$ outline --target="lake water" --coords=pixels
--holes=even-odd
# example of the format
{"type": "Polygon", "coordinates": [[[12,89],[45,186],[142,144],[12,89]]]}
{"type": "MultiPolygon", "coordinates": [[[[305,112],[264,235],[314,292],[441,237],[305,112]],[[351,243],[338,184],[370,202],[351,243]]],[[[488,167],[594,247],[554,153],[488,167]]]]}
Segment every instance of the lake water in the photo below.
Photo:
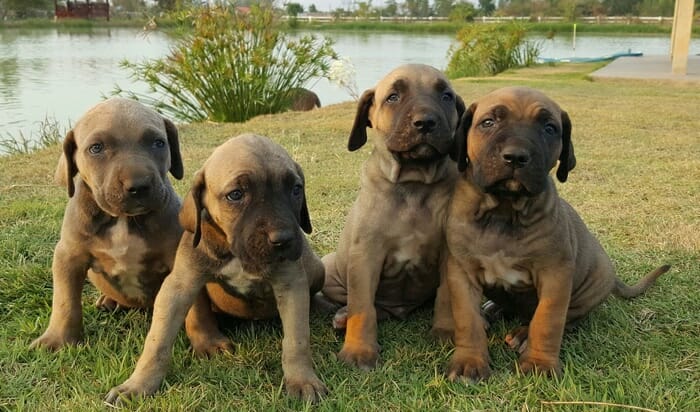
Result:
{"type": "MultiPolygon", "coordinates": [[[[88,108],[110,93],[116,83],[125,89],[143,92],[147,90],[146,85],[129,79],[129,72],[118,67],[122,59],[133,61],[162,57],[167,54],[172,39],[162,33],[153,32],[145,36],[139,29],[120,29],[100,29],[74,31],[59,29],[19,30],[11,29],[0,30],[0,139],[22,133],[26,136],[32,135],[38,128],[38,123],[46,118],[55,119],[63,125],[73,124],[88,108]]],[[[388,71],[402,63],[426,63],[444,70],[447,63],[447,52],[455,36],[444,34],[419,34],[372,32],[332,32],[323,34],[334,39],[336,51],[354,64],[358,93],[371,87],[388,71]]],[[[574,51],[570,35],[560,35],[551,40],[535,37],[542,45],[542,57],[593,57],[631,50],[642,52],[646,55],[667,55],[669,48],[669,37],[628,36],[578,36],[574,51]]],[[[353,99],[347,91],[325,80],[319,80],[307,86],[317,92],[324,106],[353,99]]],[[[700,38],[691,41],[691,54],[700,54],[700,38]]]]}

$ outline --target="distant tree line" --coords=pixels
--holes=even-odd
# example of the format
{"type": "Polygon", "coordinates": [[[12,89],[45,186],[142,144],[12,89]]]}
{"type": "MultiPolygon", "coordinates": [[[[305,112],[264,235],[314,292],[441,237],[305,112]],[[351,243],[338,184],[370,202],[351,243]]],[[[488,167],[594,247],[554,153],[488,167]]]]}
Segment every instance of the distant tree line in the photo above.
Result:
{"type": "MultiPolygon", "coordinates": [[[[447,17],[453,20],[469,20],[479,16],[561,16],[571,19],[581,16],[673,16],[675,0],[478,0],[474,3],[464,0],[386,0],[380,5],[373,4],[373,0],[365,1],[354,1],[352,6],[347,9],[339,8],[331,12],[338,16],[377,17],[381,16],[386,17],[406,16],[411,17],[447,17]]],[[[182,10],[208,3],[201,0],[160,0],[147,2],[143,0],[109,0],[113,10],[117,12],[165,12],[182,10]]],[[[45,15],[53,12],[54,0],[0,0],[0,19],[9,16],[20,18],[45,15]]],[[[298,2],[279,0],[209,0],[208,4],[219,4],[224,3],[245,6],[255,4],[276,6],[280,11],[293,16],[306,12],[314,13],[320,11],[319,6],[312,4],[306,9],[298,2]]],[[[696,14],[700,12],[700,1],[696,1],[696,14]]]]}
{"type": "MultiPolygon", "coordinates": [[[[408,0],[402,1],[390,0],[384,1],[382,5],[374,6],[372,0],[354,2],[351,9],[336,9],[333,13],[347,16],[370,17],[393,17],[398,16],[421,17],[447,17],[455,20],[472,18],[478,16],[562,16],[566,17],[587,16],[673,16],[675,0],[487,0],[478,0],[474,3],[466,0],[408,0]]],[[[311,5],[307,11],[298,3],[288,2],[285,4],[288,10],[292,8],[297,13],[317,11],[317,6],[311,5]]],[[[696,10],[700,13],[700,2],[696,2],[696,10]]]]}

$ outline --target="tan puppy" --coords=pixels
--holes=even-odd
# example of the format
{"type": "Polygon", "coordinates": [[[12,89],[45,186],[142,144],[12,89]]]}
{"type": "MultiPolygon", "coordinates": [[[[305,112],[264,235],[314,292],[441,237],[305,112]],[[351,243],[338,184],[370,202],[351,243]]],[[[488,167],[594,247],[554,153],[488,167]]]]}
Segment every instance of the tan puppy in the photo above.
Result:
{"type": "Polygon", "coordinates": [[[145,308],[151,306],[164,278],[171,270],[177,246],[182,231],[177,219],[180,202],[167,177],[168,170],[179,180],[184,174],[175,125],[154,111],[132,100],[113,97],[91,108],[67,134],[57,172],[57,180],[67,186],[69,198],[64,217],[60,239],[55,249],[52,267],[53,279],[53,296],[52,311],[48,329],[30,345],[52,349],[79,342],[83,335],[81,295],[86,275],[102,294],[97,303],[98,308],[113,309],[118,306],[145,308]]]}
{"type": "MultiPolygon", "coordinates": [[[[461,98],[454,92],[445,76],[433,67],[422,65],[406,65],[393,70],[372,89],[365,91],[360,99],[348,146],[352,152],[367,142],[366,127],[375,128],[374,148],[362,171],[359,194],[350,211],[336,252],[325,256],[326,282],[322,293],[332,300],[348,306],[339,311],[334,322],[337,328],[346,326],[345,342],[339,356],[344,362],[366,369],[374,367],[378,359],[377,318],[391,314],[403,318],[411,311],[435,296],[439,281],[439,266],[445,249],[443,228],[448,202],[457,173],[454,163],[448,157],[458,120],[465,108],[461,98]]],[[[449,303],[437,299],[434,330],[452,329],[449,303]]],[[[447,293],[437,293],[444,298],[447,293]]]]}
{"type": "Polygon", "coordinates": [[[187,331],[196,352],[209,353],[231,349],[231,343],[217,328],[211,309],[239,317],[253,319],[275,316],[278,311],[283,325],[282,364],[286,389],[291,395],[314,401],[327,392],[326,388],[313,371],[309,342],[309,318],[310,290],[314,293],[322,288],[323,267],[319,258],[312,252],[302,231],[312,232],[304,191],[304,178],[301,168],[293,161],[282,147],[265,137],[248,134],[231,139],[217,148],[196,174],[180,215],[181,222],[186,230],[179,245],[173,270],[164,283],[154,305],[153,321],[141,356],[131,377],[108,393],[107,401],[111,403],[123,397],[152,394],[158,389],[169,366],[174,340],[187,315],[187,331]]]}
{"type": "Polygon", "coordinates": [[[524,374],[535,370],[549,374],[560,373],[559,351],[565,326],[577,321],[602,302],[610,293],[627,298],[637,296],[670,267],[664,266],[654,271],[631,288],[616,278],[611,260],[571,206],[559,197],[549,172],[559,163],[556,174],[562,183],[576,164],[571,137],[571,125],[568,115],[554,102],[536,90],[516,87],[496,90],[472,104],[463,117],[456,136],[456,154],[462,174],[456,185],[448,216],[446,231],[449,254],[446,267],[455,324],[455,351],[447,370],[449,379],[464,377],[475,380],[488,377],[490,373],[486,334],[480,308],[482,294],[491,299],[507,313],[519,316],[529,323],[529,327],[518,328],[506,338],[509,344],[520,351],[519,368],[524,374]]]}

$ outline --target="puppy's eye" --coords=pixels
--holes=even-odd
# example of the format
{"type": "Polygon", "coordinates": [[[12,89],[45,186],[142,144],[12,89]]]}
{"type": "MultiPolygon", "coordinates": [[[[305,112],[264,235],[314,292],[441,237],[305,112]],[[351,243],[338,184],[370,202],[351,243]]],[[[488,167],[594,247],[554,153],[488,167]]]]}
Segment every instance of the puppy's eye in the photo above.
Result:
{"type": "Polygon", "coordinates": [[[303,192],[303,188],[301,184],[298,184],[294,186],[292,190],[292,194],[295,198],[296,197],[300,196],[303,192]]]}
{"type": "Polygon", "coordinates": [[[391,93],[386,99],[387,102],[392,103],[398,102],[400,98],[398,94],[399,93],[391,93]]]}
{"type": "Polygon", "coordinates": [[[454,98],[454,97],[451,93],[447,92],[446,92],[442,94],[441,99],[444,102],[451,102],[454,98]]]}
{"type": "Polygon", "coordinates": [[[487,118],[480,123],[480,126],[484,128],[489,128],[494,126],[495,125],[495,121],[493,119],[489,118],[487,118]]]}
{"type": "Polygon", "coordinates": [[[545,132],[551,135],[556,135],[557,133],[557,129],[555,125],[551,123],[547,123],[544,128],[545,132]]]}
{"type": "Polygon", "coordinates": [[[88,149],[89,153],[93,154],[94,155],[98,154],[102,152],[104,148],[104,145],[101,143],[95,143],[91,145],[90,145],[88,149]]]}
{"type": "Polygon", "coordinates": [[[238,189],[235,189],[227,194],[226,195],[226,199],[231,202],[235,202],[239,201],[243,198],[244,194],[242,190],[238,189]]]}
{"type": "Polygon", "coordinates": [[[155,149],[161,148],[165,147],[166,144],[164,140],[162,139],[157,139],[153,142],[152,147],[155,149]]]}

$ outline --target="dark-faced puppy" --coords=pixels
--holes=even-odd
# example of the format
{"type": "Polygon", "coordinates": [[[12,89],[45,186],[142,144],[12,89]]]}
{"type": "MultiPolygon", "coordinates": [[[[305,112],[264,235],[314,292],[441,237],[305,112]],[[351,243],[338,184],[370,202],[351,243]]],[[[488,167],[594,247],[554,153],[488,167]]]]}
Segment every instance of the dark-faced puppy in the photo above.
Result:
{"type": "Polygon", "coordinates": [[[67,134],[57,172],[57,180],[67,186],[69,198],[64,217],[60,239],[55,249],[52,267],[53,279],[53,299],[50,323],[44,334],[30,345],[54,349],[81,341],[83,333],[81,295],[86,275],[102,294],[97,303],[98,307],[112,309],[118,306],[145,308],[151,306],[165,276],[170,272],[182,230],[178,222],[180,202],[167,176],[169,170],[177,179],[183,178],[183,170],[178,141],[178,134],[174,125],[154,111],[132,100],[113,97],[91,108],[67,134]]]}
{"type": "Polygon", "coordinates": [[[268,318],[279,314],[283,325],[282,364],[286,389],[291,395],[314,401],[326,393],[326,387],[316,376],[311,362],[309,320],[310,291],[314,293],[321,289],[323,278],[323,265],[310,248],[302,231],[312,232],[304,191],[304,178],[301,168],[293,161],[282,147],[265,137],[248,134],[231,139],[217,148],[197,173],[180,214],[181,222],[186,230],[179,245],[173,270],[164,283],[154,305],[153,321],[141,356],[131,377],[108,393],[107,401],[111,403],[122,397],[152,394],[158,389],[169,365],[174,340],[186,317],[188,335],[196,352],[206,354],[231,349],[231,342],[219,331],[212,312],[216,311],[247,319],[268,318]]]}
{"type": "MultiPolygon", "coordinates": [[[[336,252],[323,257],[326,275],[323,294],[335,302],[348,306],[339,310],[335,320],[336,327],[346,327],[345,343],[339,355],[343,361],[364,369],[374,367],[378,359],[377,318],[391,314],[403,318],[411,311],[435,296],[439,281],[439,268],[444,250],[444,226],[446,209],[457,173],[454,163],[448,157],[458,119],[465,109],[461,98],[454,92],[445,76],[435,68],[423,65],[404,65],[391,72],[372,89],[365,91],[360,99],[348,146],[354,152],[367,142],[367,128],[374,128],[373,150],[361,173],[359,194],[350,211],[336,252]]],[[[439,289],[434,324],[435,331],[452,329],[449,303],[442,299],[449,297],[439,289]]]]}
{"type": "Polygon", "coordinates": [[[447,220],[446,233],[449,253],[446,268],[455,325],[455,351],[447,370],[448,378],[482,379],[490,375],[486,333],[480,311],[481,298],[484,294],[507,312],[523,319],[530,326],[517,329],[507,337],[508,343],[520,352],[519,369],[526,373],[536,370],[548,374],[560,373],[559,351],[565,326],[578,321],[604,300],[610,293],[627,298],[639,295],[659,276],[668,270],[668,265],[653,271],[632,288],[616,278],[611,260],[571,206],[559,197],[549,172],[557,166],[556,177],[563,183],[576,164],[571,137],[571,124],[568,114],[541,92],[527,88],[513,87],[496,90],[473,103],[463,116],[456,137],[456,158],[462,173],[456,185],[447,220]]]}

